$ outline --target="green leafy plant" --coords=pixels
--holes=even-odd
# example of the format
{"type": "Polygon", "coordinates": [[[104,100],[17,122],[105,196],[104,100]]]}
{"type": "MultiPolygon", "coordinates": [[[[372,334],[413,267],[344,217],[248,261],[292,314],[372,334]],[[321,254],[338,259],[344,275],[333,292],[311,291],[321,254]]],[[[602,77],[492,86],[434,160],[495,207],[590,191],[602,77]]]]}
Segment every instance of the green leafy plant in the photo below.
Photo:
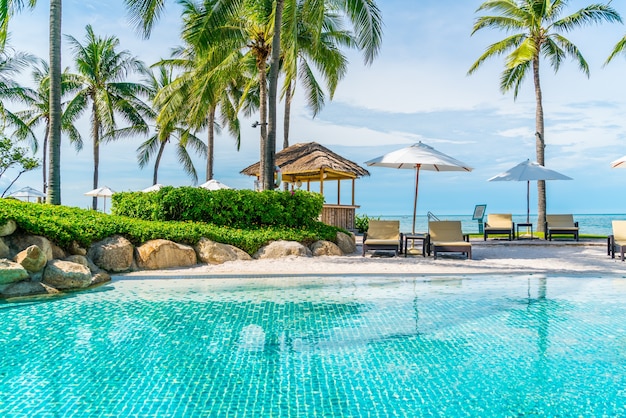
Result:
{"type": "Polygon", "coordinates": [[[0,225],[13,219],[21,231],[43,236],[60,246],[66,248],[74,241],[84,247],[110,236],[121,235],[127,238],[135,245],[140,245],[151,239],[165,239],[193,246],[202,238],[235,246],[251,254],[267,243],[276,240],[285,240],[296,241],[306,245],[318,240],[336,241],[336,233],[342,229],[319,222],[312,222],[305,226],[295,227],[249,225],[245,227],[223,226],[205,222],[181,221],[151,221],[124,216],[110,215],[91,210],[61,206],[30,203],[12,199],[0,199],[0,225]]]}
{"type": "Polygon", "coordinates": [[[361,215],[357,214],[355,214],[355,227],[359,233],[363,233],[366,232],[369,226],[369,221],[372,220],[378,220],[381,218],[379,217],[375,218],[371,217],[369,217],[365,214],[361,215]]]}

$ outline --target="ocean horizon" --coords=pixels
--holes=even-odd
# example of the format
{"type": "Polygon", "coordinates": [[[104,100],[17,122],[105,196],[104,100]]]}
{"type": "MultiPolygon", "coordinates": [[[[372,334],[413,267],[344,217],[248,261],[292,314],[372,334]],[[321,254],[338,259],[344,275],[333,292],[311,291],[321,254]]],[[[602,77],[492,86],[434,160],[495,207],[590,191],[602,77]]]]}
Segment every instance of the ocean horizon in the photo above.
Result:
{"type": "MultiPolygon", "coordinates": [[[[626,214],[573,214],[574,220],[579,223],[579,234],[585,234],[606,236],[612,234],[612,220],[626,220],[626,214]]],[[[466,233],[479,233],[479,222],[472,219],[472,215],[437,215],[438,220],[458,220],[462,222],[462,230],[466,233]]],[[[367,214],[370,218],[385,220],[400,220],[401,232],[411,232],[412,228],[412,214],[406,215],[399,215],[379,216],[367,214]]],[[[428,215],[416,215],[415,232],[426,232],[428,229],[428,215]]],[[[513,220],[516,225],[520,223],[526,223],[526,214],[517,215],[513,213],[513,220]]],[[[534,232],[537,232],[537,215],[530,215],[530,221],[533,225],[534,232]]],[[[486,214],[484,219],[486,221],[486,214]]]]}

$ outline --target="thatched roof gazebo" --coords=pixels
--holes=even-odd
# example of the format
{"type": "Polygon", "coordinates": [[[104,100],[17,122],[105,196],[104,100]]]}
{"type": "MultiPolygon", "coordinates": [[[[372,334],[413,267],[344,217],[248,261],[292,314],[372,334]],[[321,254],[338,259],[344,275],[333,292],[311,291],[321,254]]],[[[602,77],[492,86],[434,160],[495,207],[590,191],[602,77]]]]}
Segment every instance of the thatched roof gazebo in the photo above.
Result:
{"type": "MultiPolygon", "coordinates": [[[[276,153],[275,158],[275,164],[281,169],[282,181],[298,187],[305,183],[310,192],[310,182],[320,182],[320,193],[324,195],[324,182],[337,181],[337,205],[325,204],[322,218],[323,222],[343,227],[350,230],[354,229],[354,223],[355,201],[355,179],[365,176],[369,176],[369,172],[355,163],[333,152],[327,148],[315,142],[295,144],[276,153]],[[340,193],[340,180],[351,180],[352,186],[352,205],[341,205],[340,193]]],[[[241,173],[246,175],[260,177],[260,163],[258,162],[242,170],[241,173]]]]}

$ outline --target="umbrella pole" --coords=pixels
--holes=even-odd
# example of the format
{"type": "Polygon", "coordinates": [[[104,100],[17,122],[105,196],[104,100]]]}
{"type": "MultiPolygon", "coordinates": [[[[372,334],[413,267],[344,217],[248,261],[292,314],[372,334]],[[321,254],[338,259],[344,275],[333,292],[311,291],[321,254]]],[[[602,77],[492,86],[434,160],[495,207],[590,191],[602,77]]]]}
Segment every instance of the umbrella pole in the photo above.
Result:
{"type": "Polygon", "coordinates": [[[414,205],[413,216],[412,229],[412,233],[415,234],[416,213],[416,209],[418,193],[419,173],[421,164],[416,164],[416,171],[415,186],[414,205]]]}
{"type": "Polygon", "coordinates": [[[529,195],[530,185],[530,181],[527,181],[527,223],[529,223],[529,195]]]}

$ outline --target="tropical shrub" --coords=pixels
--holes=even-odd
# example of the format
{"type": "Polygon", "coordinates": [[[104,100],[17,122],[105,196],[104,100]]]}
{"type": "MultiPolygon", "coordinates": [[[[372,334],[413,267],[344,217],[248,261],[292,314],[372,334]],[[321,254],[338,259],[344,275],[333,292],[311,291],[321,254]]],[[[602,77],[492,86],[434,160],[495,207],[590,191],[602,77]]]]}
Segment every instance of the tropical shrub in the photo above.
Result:
{"type": "Polygon", "coordinates": [[[287,240],[300,242],[306,245],[318,240],[335,241],[338,228],[318,222],[299,228],[278,227],[274,226],[260,227],[254,225],[247,228],[220,226],[204,222],[178,221],[148,221],[124,216],[108,215],[92,210],[61,206],[23,202],[15,199],[0,199],[0,225],[9,220],[14,220],[22,232],[44,236],[59,246],[67,248],[74,241],[86,248],[95,242],[114,235],[122,235],[135,245],[140,245],[149,240],[156,239],[165,239],[194,246],[202,237],[223,243],[233,245],[251,254],[270,241],[279,240],[287,240]]]}
{"type": "Polygon", "coordinates": [[[261,191],[224,189],[211,191],[195,187],[166,187],[154,192],[124,192],[114,194],[112,198],[113,203],[112,214],[154,221],[186,221],[211,223],[215,225],[242,228],[269,226],[297,228],[313,225],[318,221],[323,205],[323,195],[302,191],[261,191]]]}

